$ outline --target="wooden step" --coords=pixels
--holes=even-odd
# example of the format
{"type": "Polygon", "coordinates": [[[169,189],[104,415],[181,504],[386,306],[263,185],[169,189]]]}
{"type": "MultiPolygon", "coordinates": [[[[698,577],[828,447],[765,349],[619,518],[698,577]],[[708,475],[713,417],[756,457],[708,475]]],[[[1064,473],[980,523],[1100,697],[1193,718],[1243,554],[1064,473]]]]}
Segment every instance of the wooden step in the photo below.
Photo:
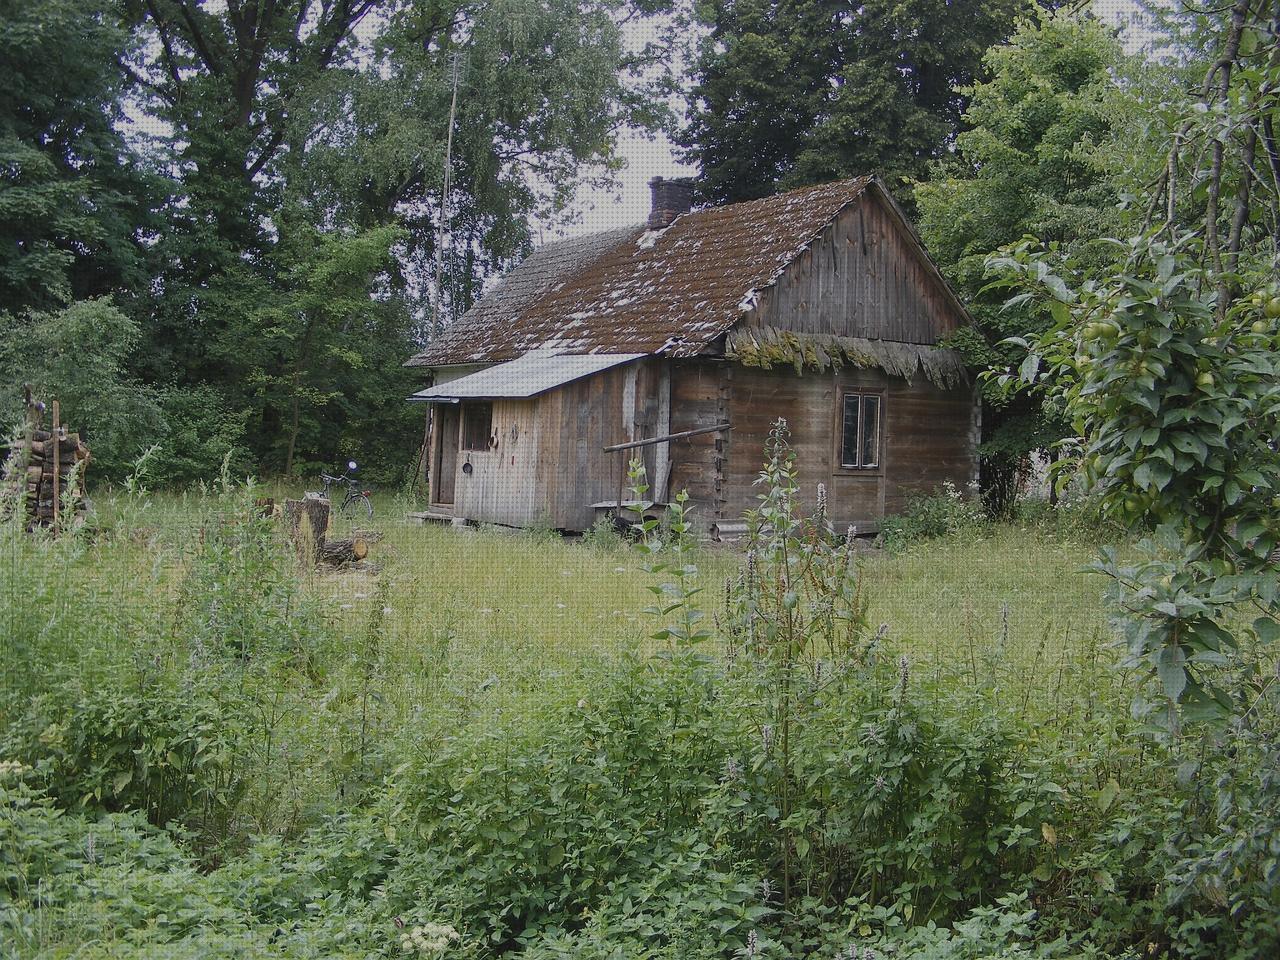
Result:
{"type": "Polygon", "coordinates": [[[439,523],[450,524],[454,522],[456,518],[452,514],[428,510],[430,511],[414,512],[406,513],[406,519],[413,523],[424,525],[428,523],[439,523]]]}

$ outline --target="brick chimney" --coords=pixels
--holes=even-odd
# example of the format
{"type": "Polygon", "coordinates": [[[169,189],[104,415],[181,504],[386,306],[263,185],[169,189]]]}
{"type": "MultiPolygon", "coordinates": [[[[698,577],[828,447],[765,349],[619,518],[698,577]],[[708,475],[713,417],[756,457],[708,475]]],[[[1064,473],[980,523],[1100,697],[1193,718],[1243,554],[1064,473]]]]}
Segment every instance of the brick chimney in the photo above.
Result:
{"type": "Polygon", "coordinates": [[[647,223],[648,230],[658,230],[665,228],[677,217],[690,211],[693,198],[693,180],[689,178],[664,178],[660,176],[652,178],[649,182],[652,197],[651,210],[647,223]]]}

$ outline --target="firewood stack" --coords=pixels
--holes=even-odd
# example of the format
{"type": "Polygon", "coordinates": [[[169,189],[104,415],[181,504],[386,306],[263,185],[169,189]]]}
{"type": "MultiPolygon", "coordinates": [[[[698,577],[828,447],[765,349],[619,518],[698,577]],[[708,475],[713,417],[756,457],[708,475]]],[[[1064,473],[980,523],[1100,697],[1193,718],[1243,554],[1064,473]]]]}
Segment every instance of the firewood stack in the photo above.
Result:
{"type": "Polygon", "coordinates": [[[20,486],[24,488],[28,530],[40,526],[66,525],[83,517],[86,505],[84,482],[85,469],[90,459],[90,451],[77,434],[58,424],[55,404],[55,423],[52,429],[46,429],[43,422],[46,405],[33,400],[28,393],[26,428],[12,448],[6,465],[5,480],[11,494],[17,492],[14,488],[20,486]],[[65,495],[73,479],[75,484],[74,506],[69,516],[60,509],[67,501],[65,495]]]}
{"type": "Polygon", "coordinates": [[[27,492],[28,512],[34,524],[49,525],[54,521],[54,496],[58,497],[61,504],[66,502],[64,495],[68,487],[69,477],[74,477],[76,485],[75,513],[82,516],[85,508],[84,487],[84,470],[90,457],[89,450],[77,434],[67,432],[65,428],[60,428],[55,436],[51,431],[35,429],[30,443],[27,471],[27,492]],[[55,442],[58,448],[55,467],[55,442]]]}

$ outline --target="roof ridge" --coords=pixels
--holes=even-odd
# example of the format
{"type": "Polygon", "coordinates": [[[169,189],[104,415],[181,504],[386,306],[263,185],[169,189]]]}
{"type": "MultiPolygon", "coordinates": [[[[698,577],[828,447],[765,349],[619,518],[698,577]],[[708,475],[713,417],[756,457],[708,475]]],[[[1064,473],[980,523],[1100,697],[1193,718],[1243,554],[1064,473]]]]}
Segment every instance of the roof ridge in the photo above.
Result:
{"type": "Polygon", "coordinates": [[[544,244],[513,269],[444,336],[409,361],[412,366],[502,362],[551,342],[568,352],[646,353],[688,357],[703,351],[753,307],[758,292],[775,285],[788,268],[850,207],[860,200],[877,178],[865,176],[806,186],[752,200],[704,208],[681,215],[658,232],[639,224],[544,244]],[[652,242],[629,243],[632,237],[652,237],[652,242]]]}

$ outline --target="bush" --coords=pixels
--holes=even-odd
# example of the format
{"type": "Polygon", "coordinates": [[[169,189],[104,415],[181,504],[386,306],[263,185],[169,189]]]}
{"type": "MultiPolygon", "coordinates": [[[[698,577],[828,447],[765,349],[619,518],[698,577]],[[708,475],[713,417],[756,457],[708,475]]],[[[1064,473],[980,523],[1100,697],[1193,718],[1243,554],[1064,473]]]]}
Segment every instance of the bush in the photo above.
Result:
{"type": "Polygon", "coordinates": [[[946,481],[938,494],[912,497],[902,514],[885,518],[881,527],[880,539],[889,549],[899,549],[924,540],[958,536],[976,531],[986,521],[981,507],[977,502],[967,499],[951,481],[946,481]]]}
{"type": "Polygon", "coordinates": [[[625,539],[619,531],[614,518],[605,516],[597,519],[591,527],[582,534],[582,542],[584,546],[603,552],[610,552],[619,548],[625,543],[625,539]]]}
{"type": "Polygon", "coordinates": [[[115,812],[136,810],[157,826],[178,820],[213,837],[223,832],[245,786],[236,773],[236,723],[229,705],[218,703],[205,688],[172,689],[154,683],[132,695],[119,690],[83,689],[69,679],[43,695],[32,697],[25,712],[12,717],[0,741],[0,753],[31,766],[54,799],[65,809],[87,808],[115,812]]]}
{"type": "Polygon", "coordinates": [[[228,462],[233,475],[246,476],[252,471],[250,455],[245,444],[246,412],[233,410],[219,391],[207,385],[188,388],[168,388],[160,392],[159,401],[163,426],[154,439],[159,447],[154,470],[157,481],[168,485],[215,482],[224,459],[228,462]]]}
{"type": "Polygon", "coordinates": [[[6,427],[21,418],[20,396],[23,383],[32,383],[40,397],[60,400],[62,423],[83,435],[93,453],[92,479],[120,477],[130,463],[155,437],[161,425],[161,413],[153,389],[126,376],[127,363],[141,336],[137,323],[114,306],[108,298],[80,301],[56,312],[13,315],[0,310],[0,392],[6,427]]]}

